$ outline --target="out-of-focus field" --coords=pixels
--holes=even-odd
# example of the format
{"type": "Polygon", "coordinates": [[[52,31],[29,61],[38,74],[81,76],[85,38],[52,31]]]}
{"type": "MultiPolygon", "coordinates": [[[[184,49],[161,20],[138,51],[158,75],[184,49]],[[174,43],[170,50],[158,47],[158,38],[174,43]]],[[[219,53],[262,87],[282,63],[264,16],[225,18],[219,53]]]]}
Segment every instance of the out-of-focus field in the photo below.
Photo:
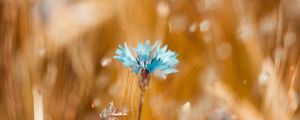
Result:
{"type": "Polygon", "coordinates": [[[165,80],[152,76],[149,88],[146,92],[142,120],[285,120],[300,120],[299,102],[300,82],[299,68],[300,43],[299,39],[300,31],[300,0],[0,0],[0,120],[97,120],[101,119],[99,115],[112,101],[118,112],[128,114],[123,116],[109,119],[136,120],[140,90],[138,86],[138,80],[136,75],[116,60],[112,59],[119,44],[126,42],[130,47],[147,40],[153,41],[160,41],[179,54],[178,58],[180,62],[177,68],[179,72],[171,75],[165,80]]]}

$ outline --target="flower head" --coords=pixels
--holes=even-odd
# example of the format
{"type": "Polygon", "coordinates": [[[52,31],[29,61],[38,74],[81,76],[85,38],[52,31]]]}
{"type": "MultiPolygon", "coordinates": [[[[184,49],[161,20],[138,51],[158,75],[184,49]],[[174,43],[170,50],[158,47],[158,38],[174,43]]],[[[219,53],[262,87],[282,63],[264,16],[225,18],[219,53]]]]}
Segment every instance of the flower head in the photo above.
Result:
{"type": "Polygon", "coordinates": [[[102,120],[116,120],[118,118],[123,117],[128,115],[127,111],[122,111],[118,110],[118,108],[114,106],[114,104],[115,103],[111,102],[109,103],[109,107],[104,109],[99,115],[101,119],[102,120]]]}
{"type": "Polygon", "coordinates": [[[132,50],[135,54],[133,55],[131,51],[128,47],[126,43],[123,45],[119,45],[119,47],[116,51],[117,55],[114,58],[120,61],[127,67],[128,67],[137,74],[139,74],[141,70],[145,71],[145,70],[150,73],[154,73],[155,76],[161,77],[165,79],[166,75],[177,72],[176,67],[175,69],[176,66],[179,62],[177,58],[177,54],[175,52],[168,50],[167,45],[166,45],[161,48],[159,43],[155,41],[154,45],[151,45],[149,41],[145,41],[147,42],[144,44],[139,43],[137,47],[136,48],[132,48],[132,50]]]}

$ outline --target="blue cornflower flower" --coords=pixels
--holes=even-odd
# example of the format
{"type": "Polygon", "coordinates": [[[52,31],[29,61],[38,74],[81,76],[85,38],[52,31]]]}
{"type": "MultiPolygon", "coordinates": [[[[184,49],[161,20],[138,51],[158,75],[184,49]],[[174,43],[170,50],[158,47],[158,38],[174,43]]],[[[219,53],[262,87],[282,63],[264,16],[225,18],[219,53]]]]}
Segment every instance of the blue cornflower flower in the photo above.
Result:
{"type": "Polygon", "coordinates": [[[140,43],[138,45],[136,48],[132,48],[132,50],[135,54],[133,55],[131,51],[128,47],[126,43],[123,45],[119,45],[119,48],[116,50],[117,56],[114,56],[114,58],[120,61],[127,67],[128,67],[137,74],[141,74],[141,76],[145,76],[144,74],[152,73],[157,76],[165,79],[167,75],[173,73],[177,72],[176,66],[179,62],[177,58],[177,54],[175,52],[168,50],[167,45],[166,45],[161,48],[159,43],[155,41],[154,45],[151,46],[150,41],[149,43],[148,39],[144,45],[140,43]]]}
{"type": "Polygon", "coordinates": [[[176,67],[175,69],[176,66],[179,62],[177,58],[177,54],[173,51],[167,50],[167,45],[166,45],[161,48],[157,41],[155,44],[151,46],[149,41],[147,40],[145,44],[138,44],[137,48],[132,48],[132,50],[135,54],[133,55],[126,43],[123,45],[119,45],[119,48],[116,50],[117,56],[114,56],[114,58],[122,62],[125,66],[130,68],[133,71],[139,76],[139,86],[141,90],[140,95],[139,109],[138,116],[138,120],[140,120],[141,119],[142,109],[144,98],[144,92],[149,85],[150,81],[150,74],[153,73],[157,76],[165,79],[167,75],[173,73],[177,72],[176,67]]]}

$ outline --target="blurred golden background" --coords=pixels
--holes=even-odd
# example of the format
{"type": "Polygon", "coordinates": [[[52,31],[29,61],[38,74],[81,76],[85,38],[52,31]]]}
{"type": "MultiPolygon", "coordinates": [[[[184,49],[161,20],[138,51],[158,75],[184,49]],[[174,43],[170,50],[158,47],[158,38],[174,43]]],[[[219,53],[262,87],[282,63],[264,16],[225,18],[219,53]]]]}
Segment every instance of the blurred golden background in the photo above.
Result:
{"type": "Polygon", "coordinates": [[[0,120],[94,120],[107,119],[136,120],[139,96],[138,80],[136,75],[112,57],[119,44],[126,42],[130,47],[147,40],[158,41],[168,45],[171,50],[177,52],[180,63],[177,68],[179,72],[171,75],[165,80],[158,78],[152,77],[149,88],[146,92],[142,120],[300,120],[298,93],[300,89],[299,74],[299,66],[300,44],[298,36],[300,35],[300,0],[0,0],[0,120]],[[113,113],[123,113],[107,118],[103,117],[105,111],[113,108],[113,113]]]}

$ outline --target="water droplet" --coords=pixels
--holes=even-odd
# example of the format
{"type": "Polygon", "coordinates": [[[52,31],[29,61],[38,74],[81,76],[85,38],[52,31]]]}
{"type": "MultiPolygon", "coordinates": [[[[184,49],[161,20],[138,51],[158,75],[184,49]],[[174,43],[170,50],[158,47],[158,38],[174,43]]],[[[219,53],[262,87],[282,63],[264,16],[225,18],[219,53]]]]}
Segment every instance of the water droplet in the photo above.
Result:
{"type": "Polygon", "coordinates": [[[189,28],[189,32],[192,33],[194,33],[196,31],[197,27],[197,23],[192,23],[189,28]]]}
{"type": "Polygon", "coordinates": [[[98,107],[100,104],[100,99],[99,98],[95,98],[93,101],[92,106],[92,108],[98,107]]]}
{"type": "Polygon", "coordinates": [[[179,115],[179,120],[189,120],[191,108],[191,106],[190,102],[187,102],[183,105],[182,105],[179,115]]]}
{"type": "Polygon", "coordinates": [[[101,64],[103,68],[104,67],[108,66],[111,62],[112,61],[111,58],[104,58],[101,60],[101,64]]]}
{"type": "Polygon", "coordinates": [[[172,33],[173,32],[183,32],[187,29],[188,23],[188,19],[183,15],[177,14],[179,15],[175,15],[170,18],[169,23],[169,27],[172,33]]]}
{"type": "Polygon", "coordinates": [[[169,15],[170,9],[168,3],[164,1],[160,1],[159,3],[158,1],[157,9],[158,15],[164,17],[169,15]]]}
{"type": "Polygon", "coordinates": [[[210,34],[204,34],[203,37],[203,41],[206,43],[208,43],[212,41],[212,35],[210,34]]]}
{"type": "Polygon", "coordinates": [[[243,23],[243,25],[242,23],[238,29],[237,33],[239,38],[242,40],[248,40],[246,39],[253,35],[253,32],[252,27],[250,23],[243,23]]]}
{"type": "Polygon", "coordinates": [[[212,113],[209,117],[210,120],[230,120],[231,117],[232,119],[232,116],[229,112],[227,108],[221,107],[219,108],[218,108],[212,112],[212,113]]]}
{"type": "Polygon", "coordinates": [[[218,77],[215,69],[211,67],[209,67],[205,69],[202,73],[200,77],[201,77],[200,81],[203,82],[203,81],[208,84],[212,83],[213,82],[218,79],[218,77]]]}
{"type": "Polygon", "coordinates": [[[232,48],[230,44],[226,42],[222,43],[217,47],[216,53],[217,51],[217,56],[220,60],[224,60],[231,56],[232,50],[232,48]]]}
{"type": "Polygon", "coordinates": [[[205,32],[209,30],[210,26],[210,22],[207,20],[205,20],[201,22],[199,28],[200,26],[200,31],[203,32],[205,32]]]}
{"type": "Polygon", "coordinates": [[[259,29],[262,34],[268,34],[274,32],[276,27],[276,20],[269,16],[268,16],[264,18],[260,21],[259,25],[259,29]]]}
{"type": "Polygon", "coordinates": [[[269,79],[270,75],[270,73],[266,71],[265,71],[261,72],[261,74],[259,76],[259,85],[265,85],[269,79]]]}
{"type": "Polygon", "coordinates": [[[180,110],[184,111],[188,111],[189,110],[191,106],[190,102],[186,102],[182,107],[182,109],[180,110]]]}

